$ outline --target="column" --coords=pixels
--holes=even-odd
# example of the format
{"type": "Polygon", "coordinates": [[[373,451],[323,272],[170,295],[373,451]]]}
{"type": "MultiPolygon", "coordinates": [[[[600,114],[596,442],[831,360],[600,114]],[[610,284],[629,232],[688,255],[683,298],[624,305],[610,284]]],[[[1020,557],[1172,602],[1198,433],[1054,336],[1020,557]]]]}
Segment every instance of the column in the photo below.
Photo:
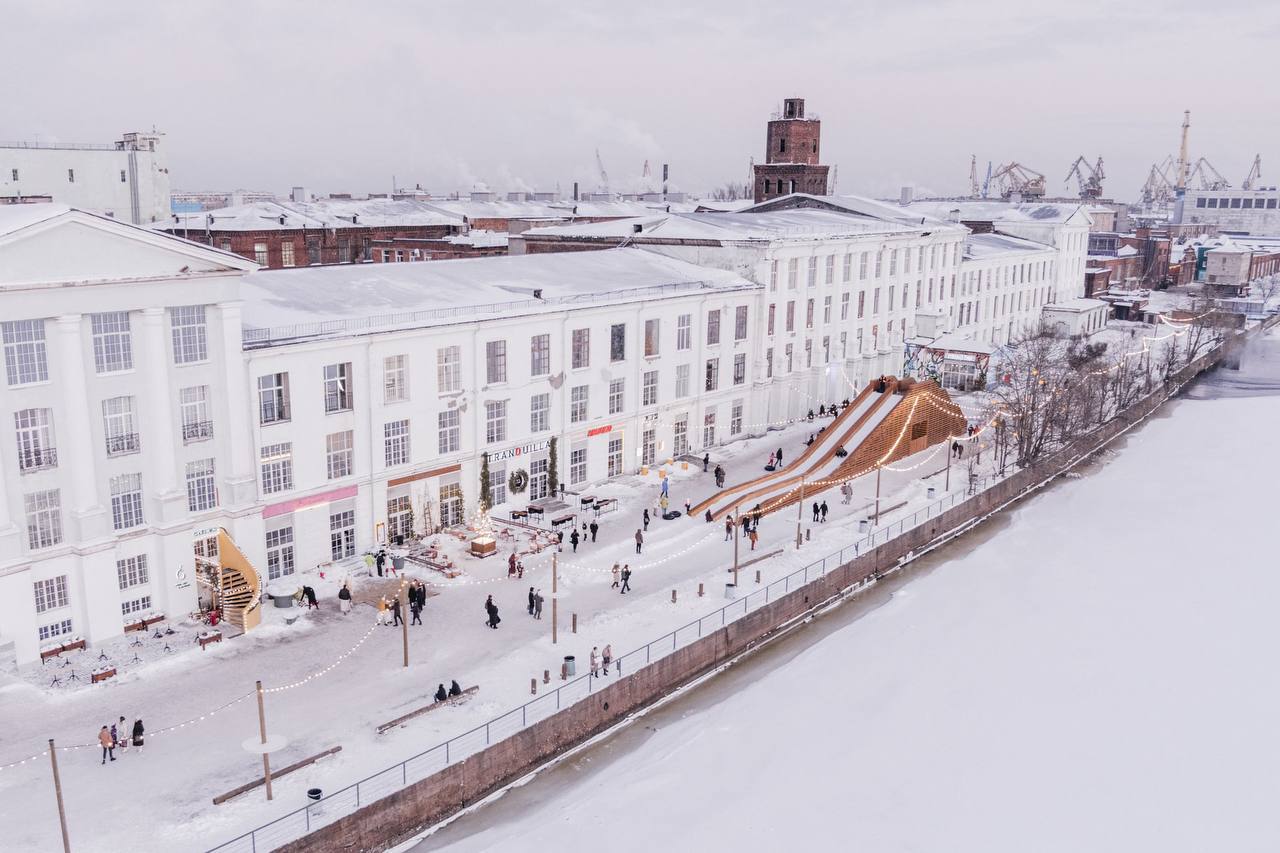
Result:
{"type": "Polygon", "coordinates": [[[221,335],[218,357],[221,361],[227,404],[225,413],[227,425],[226,458],[218,460],[220,476],[226,486],[221,492],[221,502],[224,507],[242,506],[253,503],[256,499],[255,455],[250,414],[252,402],[246,377],[246,367],[242,352],[241,303],[235,302],[217,304],[221,335]]]}
{"type": "Polygon", "coordinates": [[[163,308],[147,308],[142,311],[139,369],[144,379],[143,408],[146,431],[142,450],[147,463],[144,482],[156,497],[149,520],[156,524],[164,524],[182,516],[187,511],[185,488],[179,488],[176,470],[176,433],[174,426],[176,400],[171,398],[169,376],[170,352],[163,308]]]}
{"type": "Polygon", "coordinates": [[[17,480],[16,471],[6,471],[5,454],[0,454],[0,567],[21,559],[22,549],[21,528],[14,510],[21,511],[17,506],[11,507],[9,502],[8,486],[17,480]]]}
{"type": "MultiPolygon", "coordinates": [[[[56,319],[58,355],[56,366],[61,394],[63,428],[59,430],[58,444],[68,452],[58,466],[63,475],[60,480],[71,487],[63,496],[63,507],[76,522],[76,536],[66,536],[67,541],[86,541],[107,534],[109,530],[107,513],[98,500],[97,467],[91,441],[92,432],[84,422],[80,428],[73,428],[78,416],[83,419],[91,398],[87,390],[81,344],[82,330],[82,314],[61,315],[56,319]]],[[[94,416],[90,406],[88,417],[94,416]]]]}

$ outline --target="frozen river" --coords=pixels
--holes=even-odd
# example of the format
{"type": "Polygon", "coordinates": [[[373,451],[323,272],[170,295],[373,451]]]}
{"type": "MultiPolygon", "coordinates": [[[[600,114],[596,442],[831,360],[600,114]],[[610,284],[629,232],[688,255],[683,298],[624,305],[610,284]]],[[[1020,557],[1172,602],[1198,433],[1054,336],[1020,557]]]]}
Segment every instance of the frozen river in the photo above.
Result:
{"type": "Polygon", "coordinates": [[[610,850],[1127,851],[1280,850],[1280,732],[1280,688],[1275,677],[1280,583],[1272,540],[1280,462],[1268,439],[1280,423],[1280,342],[1271,339],[1251,347],[1241,372],[1219,372],[1126,439],[1121,450],[1077,479],[1062,482],[860,600],[838,609],[766,651],[420,843],[417,850],[610,850]]]}

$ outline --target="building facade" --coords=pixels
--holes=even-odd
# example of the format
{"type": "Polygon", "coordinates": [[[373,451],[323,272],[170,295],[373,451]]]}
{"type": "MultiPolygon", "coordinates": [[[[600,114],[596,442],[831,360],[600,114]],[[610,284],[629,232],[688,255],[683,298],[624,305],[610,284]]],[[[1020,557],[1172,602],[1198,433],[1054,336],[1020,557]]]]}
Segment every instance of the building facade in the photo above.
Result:
{"type": "Polygon", "coordinates": [[[1210,224],[1222,230],[1239,231],[1254,235],[1280,235],[1280,190],[1275,187],[1263,187],[1254,190],[1234,189],[1211,190],[1207,189],[1188,189],[1182,201],[1179,223],[1196,224],[1210,224]]]}

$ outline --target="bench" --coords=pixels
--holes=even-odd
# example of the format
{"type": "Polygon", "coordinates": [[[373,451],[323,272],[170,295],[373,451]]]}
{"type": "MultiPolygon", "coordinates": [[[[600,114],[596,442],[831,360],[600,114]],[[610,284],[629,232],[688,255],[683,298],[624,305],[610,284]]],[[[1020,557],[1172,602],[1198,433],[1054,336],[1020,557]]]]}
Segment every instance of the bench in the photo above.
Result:
{"type": "Polygon", "coordinates": [[[114,677],[117,673],[115,667],[108,667],[93,671],[91,674],[91,683],[98,683],[114,677]]]}
{"type": "Polygon", "coordinates": [[[515,509],[510,512],[510,517],[512,521],[524,520],[528,518],[529,513],[528,510],[523,510],[515,509]]]}
{"type": "Polygon", "coordinates": [[[377,733],[382,734],[401,725],[411,719],[446,705],[461,704],[478,692],[478,684],[465,689],[460,695],[450,697],[442,701],[434,701],[430,704],[410,712],[386,723],[377,726],[377,733]]]}
{"type": "Polygon", "coordinates": [[[618,509],[618,503],[616,499],[612,498],[606,498],[595,502],[593,508],[597,516],[603,513],[615,511],[618,509]]]}
{"type": "MultiPolygon", "coordinates": [[[[340,745],[325,750],[319,753],[278,769],[273,768],[271,774],[273,779],[277,779],[303,767],[308,766],[323,758],[343,750],[340,745]]],[[[252,781],[237,787],[226,793],[213,797],[212,803],[217,805],[263,785],[265,780],[260,777],[252,781]]]]}
{"type": "Polygon", "coordinates": [[[542,507],[534,505],[529,505],[525,512],[529,516],[536,515],[541,519],[544,514],[544,510],[542,507]]]}
{"type": "Polygon", "coordinates": [[[551,523],[552,529],[557,529],[561,526],[567,524],[572,525],[575,520],[575,515],[571,514],[566,514],[552,519],[551,523]]]}
{"type": "Polygon", "coordinates": [[[220,631],[216,631],[205,634],[198,635],[196,639],[202,650],[208,645],[214,643],[220,643],[222,640],[222,635],[220,631]]]}

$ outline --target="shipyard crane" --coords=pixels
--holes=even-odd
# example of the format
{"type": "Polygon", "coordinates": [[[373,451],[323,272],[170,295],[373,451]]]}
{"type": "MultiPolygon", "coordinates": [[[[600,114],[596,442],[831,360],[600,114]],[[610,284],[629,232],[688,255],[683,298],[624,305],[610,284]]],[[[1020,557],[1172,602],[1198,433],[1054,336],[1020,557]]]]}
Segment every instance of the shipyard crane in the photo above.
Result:
{"type": "Polygon", "coordinates": [[[1195,163],[1186,180],[1188,184],[1194,179],[1199,179],[1199,188],[1203,190],[1222,190],[1230,188],[1231,184],[1221,175],[1206,158],[1200,157],[1195,163]]]}
{"type": "Polygon", "coordinates": [[[992,161],[989,161],[987,166],[986,173],[981,189],[981,197],[985,199],[988,197],[989,188],[993,172],[993,166],[992,161]]]}
{"type": "Polygon", "coordinates": [[[1102,195],[1102,182],[1105,178],[1103,167],[1103,159],[1099,157],[1096,164],[1091,165],[1083,156],[1079,156],[1072,165],[1064,181],[1068,181],[1074,176],[1077,181],[1079,189],[1078,194],[1081,199],[1099,199],[1102,195]]]}
{"type": "Polygon", "coordinates": [[[598,147],[595,150],[595,157],[598,171],[601,183],[601,193],[609,194],[609,181],[608,176],[603,164],[598,147]]]}
{"type": "Polygon", "coordinates": [[[1163,164],[1155,164],[1151,167],[1149,175],[1141,190],[1141,198],[1143,203],[1147,205],[1162,206],[1166,205],[1172,201],[1174,194],[1174,184],[1168,176],[1168,165],[1173,163],[1173,159],[1170,155],[1163,164]]]}
{"type": "Polygon", "coordinates": [[[1000,167],[992,176],[1003,199],[1009,201],[1015,194],[1025,199],[1042,198],[1045,194],[1045,182],[1044,175],[1020,164],[1015,161],[1000,167]]]}
{"type": "Polygon", "coordinates": [[[1245,190],[1251,190],[1255,189],[1255,185],[1261,178],[1261,161],[1260,154],[1256,155],[1250,171],[1242,183],[1241,188],[1245,190]]]}
{"type": "Polygon", "coordinates": [[[977,178],[977,165],[976,154],[971,155],[970,174],[969,180],[970,184],[970,198],[978,198],[980,194],[980,189],[977,178]]]}

